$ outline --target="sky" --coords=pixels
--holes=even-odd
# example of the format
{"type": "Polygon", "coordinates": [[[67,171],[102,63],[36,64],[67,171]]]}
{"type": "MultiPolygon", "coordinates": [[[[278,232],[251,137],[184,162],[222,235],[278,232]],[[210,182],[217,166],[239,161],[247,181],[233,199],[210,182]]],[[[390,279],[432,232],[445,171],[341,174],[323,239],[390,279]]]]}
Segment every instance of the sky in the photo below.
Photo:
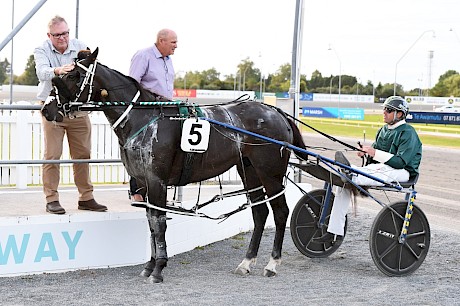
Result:
{"type": "MultiPolygon", "coordinates": [[[[138,50],[153,45],[158,31],[163,28],[173,29],[178,34],[178,47],[172,57],[177,76],[181,76],[186,71],[201,71],[215,68],[223,77],[237,74],[237,65],[247,58],[265,74],[275,73],[281,65],[292,62],[292,54],[296,0],[170,0],[166,1],[144,0],[116,1],[102,0],[79,0],[79,14],[78,37],[93,49],[99,47],[99,61],[107,66],[127,75],[132,55],[138,50]]],[[[356,76],[362,85],[368,81],[394,84],[395,80],[407,90],[434,86],[442,74],[451,69],[460,71],[460,0],[304,0],[300,72],[310,78],[313,71],[318,70],[325,76],[344,74],[356,76]]],[[[34,48],[47,39],[47,23],[57,13],[68,20],[71,37],[75,37],[76,31],[77,0],[47,0],[13,39],[13,54],[11,42],[0,51],[0,60],[13,58],[13,73],[18,76],[23,72],[28,58],[33,52],[34,48]]],[[[41,1],[37,0],[2,0],[0,7],[0,41],[4,41],[12,31],[41,1]]]]}

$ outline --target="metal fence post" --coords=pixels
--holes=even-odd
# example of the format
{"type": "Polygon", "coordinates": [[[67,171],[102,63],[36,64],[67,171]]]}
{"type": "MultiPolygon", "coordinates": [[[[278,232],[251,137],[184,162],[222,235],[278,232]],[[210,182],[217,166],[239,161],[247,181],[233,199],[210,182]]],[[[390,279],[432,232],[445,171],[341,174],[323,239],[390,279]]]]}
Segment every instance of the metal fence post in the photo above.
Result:
{"type": "MultiPolygon", "coordinates": [[[[14,141],[16,149],[16,155],[18,159],[27,159],[28,155],[27,154],[31,152],[30,144],[31,134],[27,131],[28,121],[29,123],[30,112],[16,111],[16,128],[15,139],[18,141],[14,141]]],[[[27,165],[16,165],[16,189],[27,189],[27,165]]],[[[22,101],[17,104],[29,104],[29,103],[22,101]]]]}

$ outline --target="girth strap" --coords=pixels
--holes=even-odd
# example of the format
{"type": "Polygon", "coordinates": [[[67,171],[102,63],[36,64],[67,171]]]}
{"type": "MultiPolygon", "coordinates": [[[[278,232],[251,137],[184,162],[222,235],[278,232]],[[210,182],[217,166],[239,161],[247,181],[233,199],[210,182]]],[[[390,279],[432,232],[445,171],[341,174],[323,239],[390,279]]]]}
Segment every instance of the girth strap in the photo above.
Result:
{"type": "Polygon", "coordinates": [[[195,156],[198,153],[188,152],[185,155],[181,175],[179,181],[178,186],[183,186],[189,183],[189,180],[192,173],[192,169],[195,156]]]}

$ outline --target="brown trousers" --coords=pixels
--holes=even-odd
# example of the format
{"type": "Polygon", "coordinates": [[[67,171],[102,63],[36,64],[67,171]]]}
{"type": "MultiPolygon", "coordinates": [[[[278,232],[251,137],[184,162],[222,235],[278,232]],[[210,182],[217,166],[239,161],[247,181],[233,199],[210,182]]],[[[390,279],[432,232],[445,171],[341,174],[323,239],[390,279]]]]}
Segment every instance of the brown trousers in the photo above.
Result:
{"type": "MultiPolygon", "coordinates": [[[[71,119],[65,116],[63,122],[51,122],[42,117],[42,121],[44,134],[44,160],[58,160],[62,157],[64,135],[67,134],[70,153],[72,159],[89,159],[91,150],[91,125],[89,117],[86,113],[84,116],[71,119]]],[[[60,180],[60,164],[43,164],[43,189],[47,203],[54,201],[59,201],[59,197],[58,188],[60,180]]],[[[90,179],[89,168],[89,164],[85,163],[75,163],[73,167],[74,181],[79,193],[79,201],[85,201],[93,199],[93,186],[90,179]]]]}

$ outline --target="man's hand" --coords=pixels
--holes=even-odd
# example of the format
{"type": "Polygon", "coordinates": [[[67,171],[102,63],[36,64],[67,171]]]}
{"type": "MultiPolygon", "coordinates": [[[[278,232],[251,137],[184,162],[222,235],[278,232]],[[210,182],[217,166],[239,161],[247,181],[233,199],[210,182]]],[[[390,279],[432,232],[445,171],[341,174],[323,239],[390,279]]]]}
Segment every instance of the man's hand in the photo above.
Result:
{"type": "Polygon", "coordinates": [[[373,147],[369,146],[364,146],[360,149],[365,152],[366,153],[364,153],[360,151],[357,153],[359,157],[361,157],[365,155],[366,154],[372,157],[376,156],[375,155],[375,151],[376,151],[373,147]]]}
{"type": "Polygon", "coordinates": [[[60,67],[56,67],[55,70],[54,69],[56,75],[61,75],[66,74],[74,69],[74,65],[72,62],[71,64],[67,64],[60,67]]]}

